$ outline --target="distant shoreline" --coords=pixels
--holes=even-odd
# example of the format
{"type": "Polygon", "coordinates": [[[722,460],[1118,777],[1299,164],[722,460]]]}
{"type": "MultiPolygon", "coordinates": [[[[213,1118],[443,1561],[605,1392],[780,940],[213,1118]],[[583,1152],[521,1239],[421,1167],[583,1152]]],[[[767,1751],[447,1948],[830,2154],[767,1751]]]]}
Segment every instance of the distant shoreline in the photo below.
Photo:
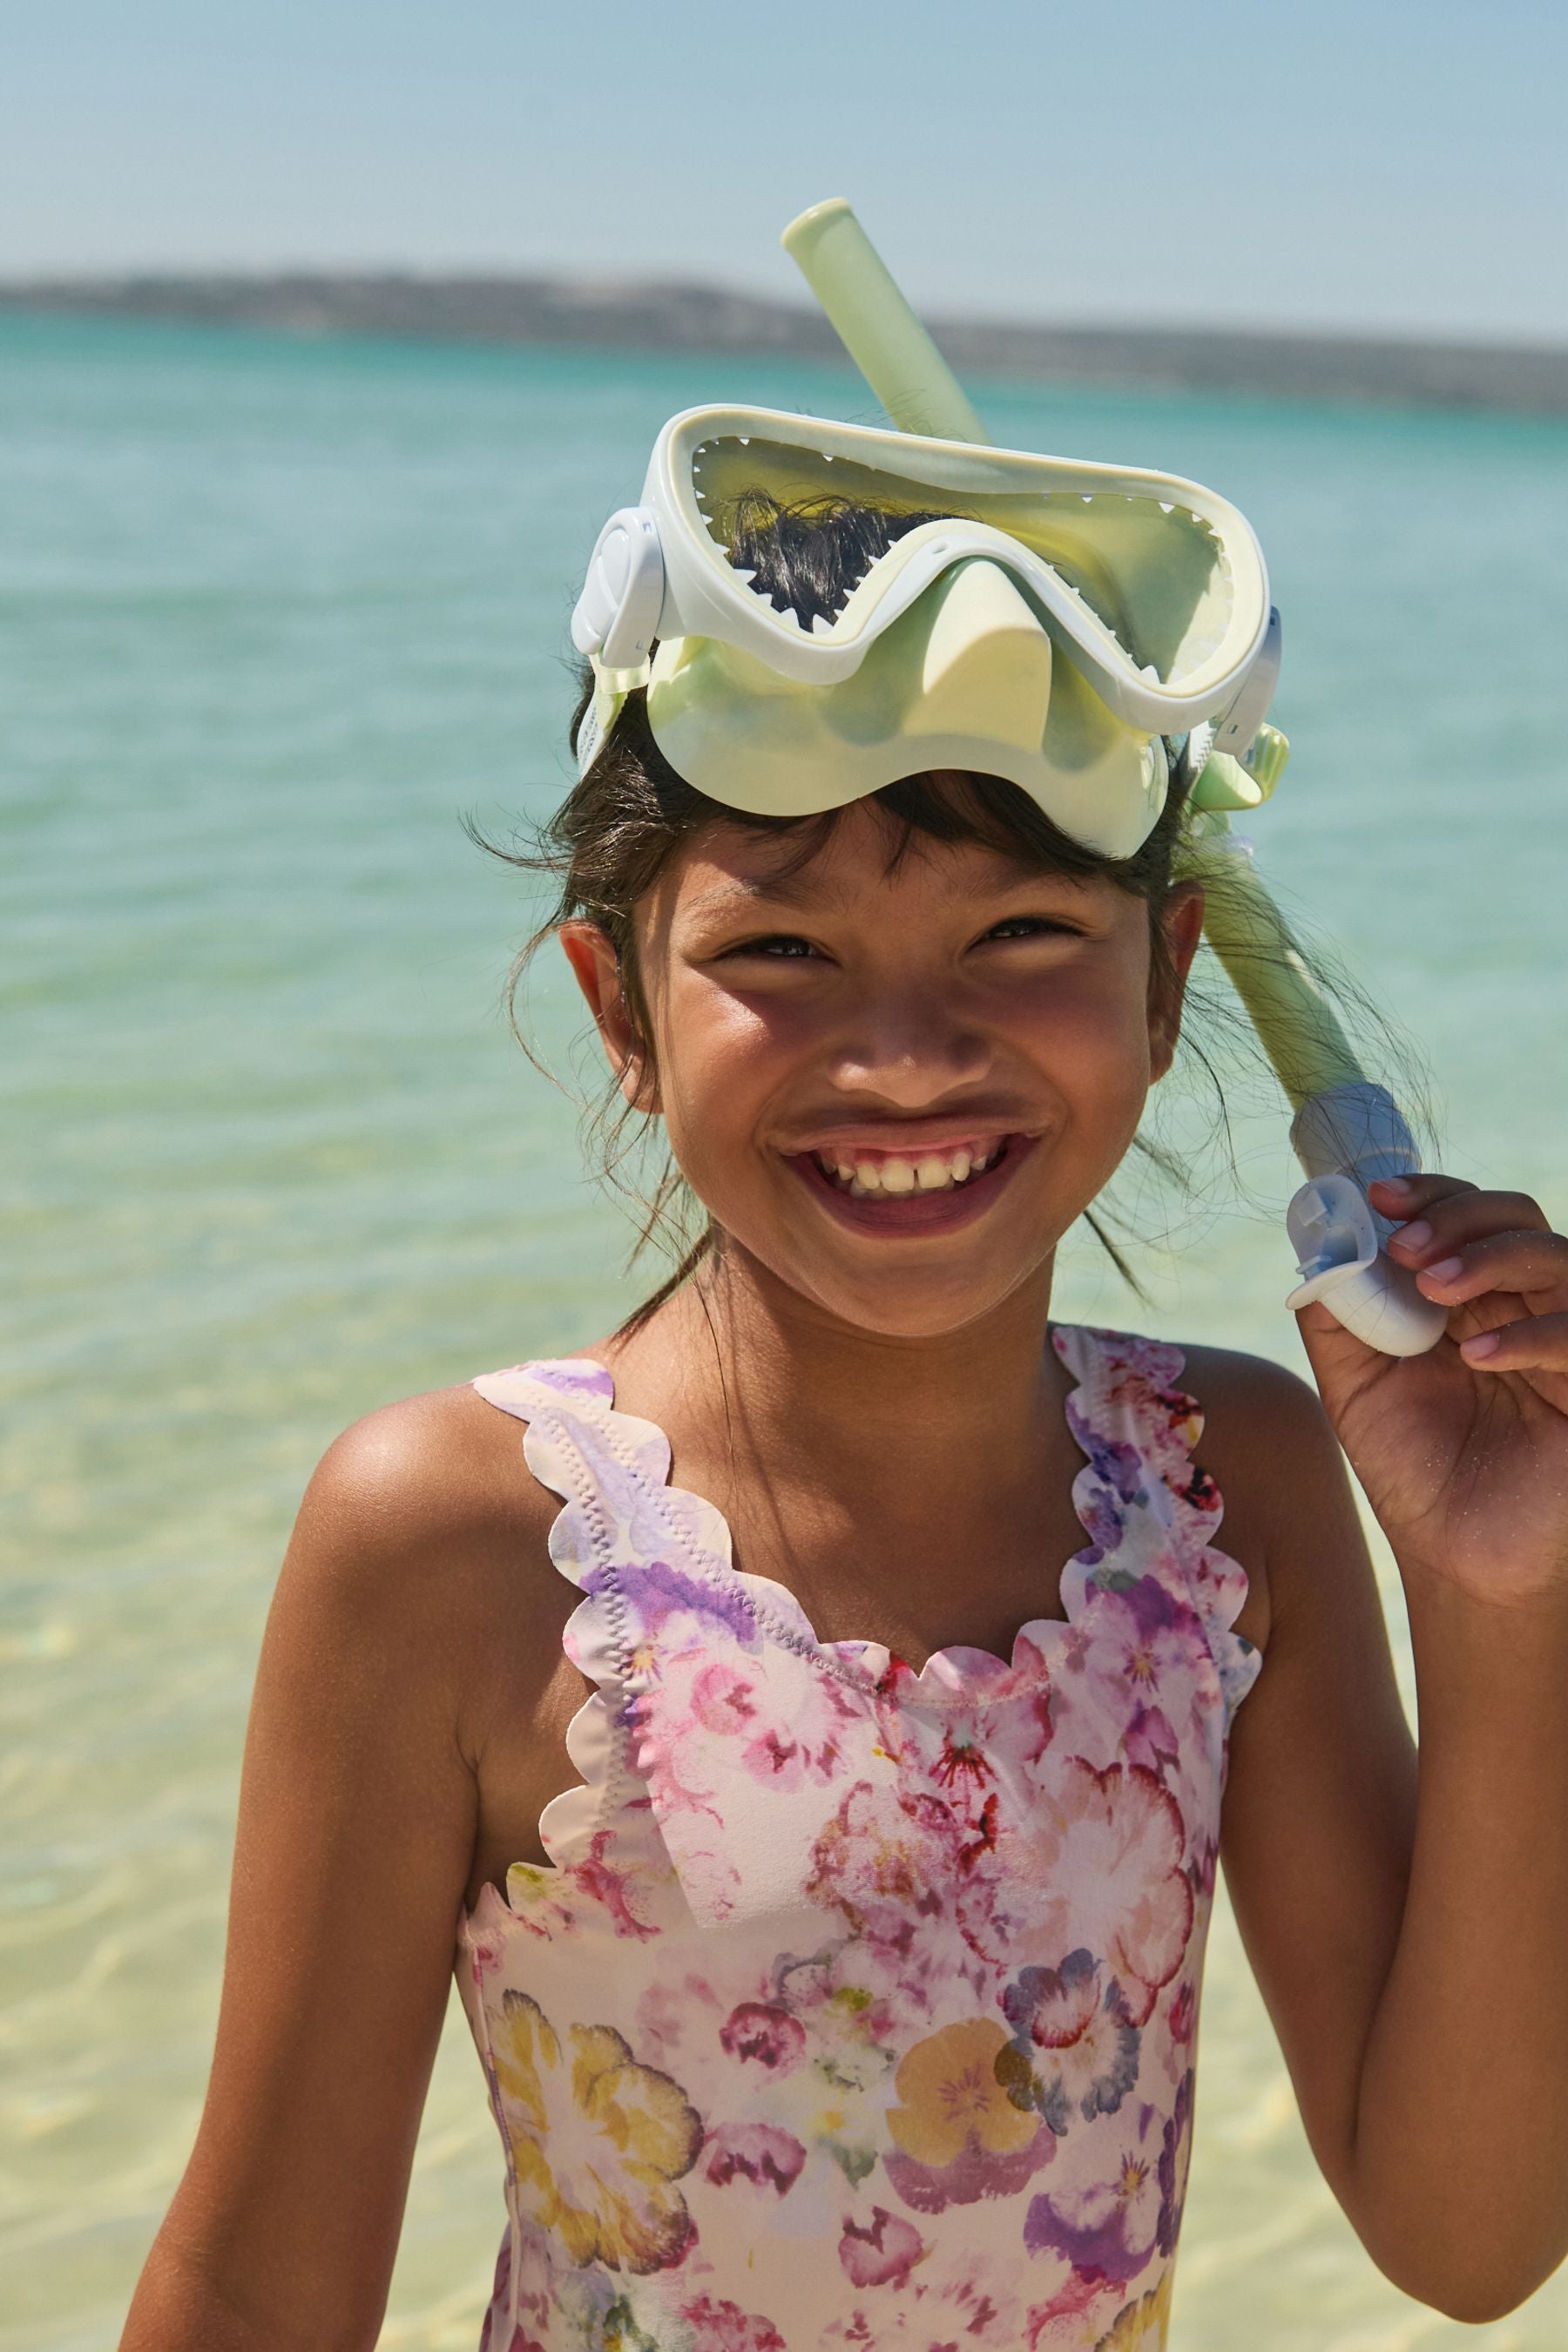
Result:
{"type": "MultiPolygon", "coordinates": [[[[258,327],[300,335],[330,333],[498,345],[542,344],[765,353],[816,360],[844,357],[826,320],[811,309],[703,285],[479,274],[170,273],[0,282],[0,310],[258,327]]],[[[1132,385],[1400,405],[1456,407],[1550,415],[1568,414],[1568,346],[1517,346],[1226,329],[1046,325],[932,319],[934,336],[959,370],[1039,383],[1132,385]]]]}

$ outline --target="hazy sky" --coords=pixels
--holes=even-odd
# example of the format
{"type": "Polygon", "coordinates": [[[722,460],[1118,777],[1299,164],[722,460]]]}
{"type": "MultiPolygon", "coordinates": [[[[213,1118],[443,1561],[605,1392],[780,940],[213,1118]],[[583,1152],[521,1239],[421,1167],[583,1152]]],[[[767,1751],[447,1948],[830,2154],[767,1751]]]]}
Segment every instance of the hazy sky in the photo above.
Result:
{"type": "Polygon", "coordinates": [[[701,278],[795,292],[776,235],[792,213],[829,194],[850,197],[914,299],[930,309],[1016,316],[1331,324],[1568,341],[1568,0],[11,0],[0,8],[0,273],[168,265],[454,265],[701,278]]]}

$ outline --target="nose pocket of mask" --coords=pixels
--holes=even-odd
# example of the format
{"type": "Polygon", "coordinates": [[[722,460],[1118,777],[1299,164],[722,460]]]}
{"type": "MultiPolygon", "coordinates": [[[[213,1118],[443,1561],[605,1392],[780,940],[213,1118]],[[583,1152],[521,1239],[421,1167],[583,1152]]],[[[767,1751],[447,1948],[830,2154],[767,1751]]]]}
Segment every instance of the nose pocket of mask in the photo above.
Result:
{"type": "Polygon", "coordinates": [[[960,565],[927,594],[940,601],[924,644],[920,683],[918,723],[910,730],[928,736],[990,736],[1024,752],[1038,752],[1044,737],[1051,696],[1053,659],[1050,639],[1035,613],[1002,568],[982,558],[960,565]]]}

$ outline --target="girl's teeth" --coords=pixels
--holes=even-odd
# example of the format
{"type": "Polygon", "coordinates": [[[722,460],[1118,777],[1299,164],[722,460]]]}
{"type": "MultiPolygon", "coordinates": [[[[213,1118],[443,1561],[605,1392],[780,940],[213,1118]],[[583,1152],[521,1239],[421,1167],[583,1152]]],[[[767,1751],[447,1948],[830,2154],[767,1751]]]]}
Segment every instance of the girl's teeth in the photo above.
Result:
{"type": "Polygon", "coordinates": [[[832,1172],[854,1197],[897,1196],[950,1189],[993,1164],[1001,1148],[999,1144],[975,1155],[962,1147],[946,1153],[931,1152],[915,1159],[893,1155],[882,1160],[849,1162],[837,1157],[820,1160],[826,1172],[832,1172]]]}

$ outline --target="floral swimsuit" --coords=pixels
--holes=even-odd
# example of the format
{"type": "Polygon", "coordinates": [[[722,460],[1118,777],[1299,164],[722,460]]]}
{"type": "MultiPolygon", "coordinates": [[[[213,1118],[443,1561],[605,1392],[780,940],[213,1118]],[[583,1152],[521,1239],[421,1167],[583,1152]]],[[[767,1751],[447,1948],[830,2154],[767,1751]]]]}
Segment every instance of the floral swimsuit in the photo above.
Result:
{"type": "Polygon", "coordinates": [[[611,1375],[585,1360],[539,1362],[480,1378],[479,1393],[523,1423],[527,1465],[563,1500],[550,1556],[584,1596],[565,1627],[565,1650],[595,1686],[566,1735],[581,1782],[549,1803],[539,1825],[551,1866],[516,1865],[462,1923],[457,1970],[506,2152],[509,2222],[479,2352],[813,2352],[823,2347],[1151,2352],[1163,2344],[1191,2137],[1196,2016],[1232,1713],[1256,1677],[1260,1654],[1232,1629],[1247,1588],[1244,1570],[1212,1545],[1222,1498],[1189,1457],[1203,1426],[1175,1347],[1092,1327],[1056,1326],[1051,1341],[1077,1383],[1067,1415],[1086,1456],[1072,1498],[1089,1538],[1005,1660],[967,1645],[937,1651],[919,1674],[873,1642],[821,1642],[783,1585],[736,1570],[719,1511],[668,1484],[669,1444],[656,1426],[614,1411],[611,1375]]]}

